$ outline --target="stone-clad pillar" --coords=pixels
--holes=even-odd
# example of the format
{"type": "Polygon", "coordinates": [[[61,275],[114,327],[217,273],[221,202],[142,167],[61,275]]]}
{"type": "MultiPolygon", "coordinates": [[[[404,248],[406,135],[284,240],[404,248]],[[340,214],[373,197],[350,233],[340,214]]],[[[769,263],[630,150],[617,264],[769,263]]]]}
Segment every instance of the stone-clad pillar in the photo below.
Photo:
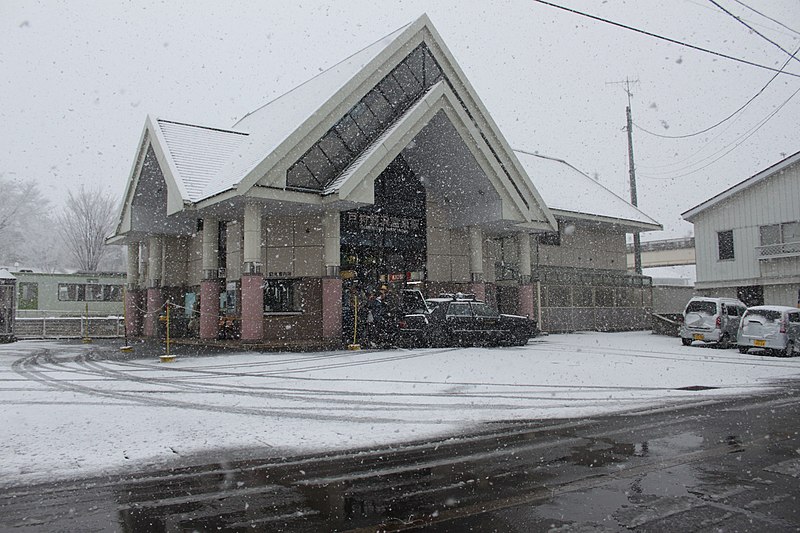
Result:
{"type": "Polygon", "coordinates": [[[161,284],[163,277],[162,270],[163,266],[162,257],[163,253],[162,240],[161,236],[152,236],[148,238],[148,252],[149,250],[146,297],[146,313],[144,323],[144,335],[148,337],[156,337],[158,333],[158,319],[164,303],[163,295],[161,289],[161,284]]]}
{"type": "Polygon", "coordinates": [[[219,223],[217,219],[212,217],[204,217],[203,223],[202,267],[203,275],[200,285],[200,338],[206,340],[213,340],[217,338],[219,329],[219,306],[220,284],[218,272],[219,223]]]}
{"type": "Polygon", "coordinates": [[[471,281],[470,290],[478,300],[485,300],[486,294],[483,266],[483,236],[481,228],[477,226],[469,226],[469,260],[471,281]]]}
{"type": "Polygon", "coordinates": [[[264,329],[264,311],[263,266],[261,262],[261,249],[262,215],[260,204],[248,201],[245,205],[243,227],[244,235],[243,266],[241,282],[242,298],[242,319],[241,340],[246,341],[259,341],[263,339],[264,329]]]}

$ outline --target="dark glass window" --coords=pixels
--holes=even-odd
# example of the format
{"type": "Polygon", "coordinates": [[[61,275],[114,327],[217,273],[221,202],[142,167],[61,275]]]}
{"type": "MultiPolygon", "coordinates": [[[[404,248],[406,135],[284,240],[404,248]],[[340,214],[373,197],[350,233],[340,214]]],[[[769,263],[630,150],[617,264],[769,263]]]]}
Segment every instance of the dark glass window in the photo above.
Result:
{"type": "Polygon", "coordinates": [[[391,121],[393,110],[389,103],[379,90],[374,89],[366,96],[364,100],[366,104],[377,118],[383,127],[384,126],[388,125],[391,121]]]}
{"type": "Polygon", "coordinates": [[[307,168],[314,176],[319,184],[324,184],[335,174],[335,169],[332,163],[322,151],[319,145],[315,145],[303,158],[307,168]]]}
{"type": "Polygon", "coordinates": [[[428,87],[432,85],[441,78],[442,74],[441,70],[429,50],[425,49],[425,82],[428,87]]]}
{"type": "Polygon", "coordinates": [[[38,309],[38,283],[28,282],[20,282],[18,288],[18,308],[25,310],[38,309]]]}
{"type": "Polygon", "coordinates": [[[452,302],[448,307],[447,312],[447,316],[464,317],[472,317],[471,313],[470,306],[468,302],[458,302],[460,303],[452,302]]]}
{"type": "Polygon", "coordinates": [[[373,138],[378,131],[380,125],[377,118],[363,102],[359,102],[352,110],[350,113],[356,123],[368,138],[373,138]]]}
{"type": "Polygon", "coordinates": [[[443,73],[424,44],[413,51],[363,98],[321,139],[287,171],[287,185],[291,187],[319,190],[334,180],[339,173],[350,164],[361,151],[391,125],[423,91],[441,79],[443,73]]]}
{"type": "Polygon", "coordinates": [[[730,260],[735,258],[734,250],[733,230],[728,230],[726,231],[718,232],[718,246],[719,260],[730,260]]]}
{"type": "Polygon", "coordinates": [[[335,127],[336,131],[351,152],[356,153],[360,151],[367,144],[368,140],[351,116],[348,114],[343,117],[335,127]]]}
{"type": "Polygon", "coordinates": [[[405,61],[413,74],[425,87],[429,86],[426,82],[424,74],[424,55],[425,53],[422,47],[417,47],[408,57],[405,61]]]}
{"type": "Polygon", "coordinates": [[[58,284],[58,301],[85,301],[85,284],[58,284]]]}
{"type": "Polygon", "coordinates": [[[308,170],[303,162],[301,161],[291,167],[288,172],[287,179],[287,184],[291,187],[314,189],[318,189],[321,185],[308,170]]]}
{"type": "Polygon", "coordinates": [[[390,74],[379,84],[379,88],[386,97],[392,106],[393,108],[400,108],[405,101],[405,95],[402,88],[396,79],[390,74]]]}
{"type": "Polygon", "coordinates": [[[264,312],[294,312],[298,311],[296,300],[296,280],[286,279],[268,279],[265,284],[264,291],[264,312]]]}
{"type": "Polygon", "coordinates": [[[538,234],[538,240],[539,244],[543,245],[556,246],[560,246],[561,243],[560,238],[560,232],[548,232],[544,233],[538,234]]]}
{"type": "Polygon", "coordinates": [[[330,131],[319,141],[319,146],[337,170],[340,170],[344,168],[349,160],[351,153],[344,144],[338,134],[334,131],[330,131]]]}
{"type": "Polygon", "coordinates": [[[405,63],[401,63],[393,72],[394,76],[400,84],[407,96],[407,100],[411,96],[415,95],[421,91],[422,87],[421,83],[413,74],[410,69],[405,63]]]}
{"type": "Polygon", "coordinates": [[[767,245],[772,245],[781,243],[781,228],[779,224],[774,224],[772,225],[760,226],[760,245],[764,246],[767,245]]]}

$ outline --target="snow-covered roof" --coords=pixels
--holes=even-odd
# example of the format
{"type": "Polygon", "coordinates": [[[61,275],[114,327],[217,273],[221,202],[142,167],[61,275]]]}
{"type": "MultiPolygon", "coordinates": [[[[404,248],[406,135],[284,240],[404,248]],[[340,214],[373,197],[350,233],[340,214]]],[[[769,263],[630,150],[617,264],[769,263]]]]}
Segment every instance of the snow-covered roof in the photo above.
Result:
{"type": "Polygon", "coordinates": [[[681,214],[685,220],[690,221],[699,214],[743,191],[775,175],[781,171],[796,163],[800,162],[800,151],[792,155],[737,184],[681,214]]]}
{"type": "Polygon", "coordinates": [[[516,150],[516,154],[548,208],[563,216],[585,217],[620,221],[649,230],[661,229],[661,225],[656,221],[590,177],[563,160],[516,150]]]}
{"type": "Polygon", "coordinates": [[[788,312],[795,312],[799,310],[797,307],[786,306],[774,305],[763,305],[759,306],[748,307],[748,311],[758,310],[767,311],[788,312]]]}
{"type": "Polygon", "coordinates": [[[214,187],[221,170],[247,138],[246,133],[157,119],[156,123],[165,142],[167,151],[172,160],[177,174],[175,178],[179,183],[186,200],[195,202],[208,196],[207,189],[214,187]]]}
{"type": "Polygon", "coordinates": [[[5,269],[0,269],[0,279],[13,280],[17,278],[7,270],[5,269]]]}

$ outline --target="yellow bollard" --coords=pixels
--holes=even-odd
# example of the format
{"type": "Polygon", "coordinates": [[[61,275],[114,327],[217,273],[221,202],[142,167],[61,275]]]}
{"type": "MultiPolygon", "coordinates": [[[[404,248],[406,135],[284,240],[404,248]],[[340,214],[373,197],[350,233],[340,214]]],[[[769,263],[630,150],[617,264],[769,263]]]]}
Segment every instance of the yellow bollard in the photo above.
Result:
{"type": "Polygon", "coordinates": [[[350,350],[360,350],[361,348],[360,344],[357,343],[357,336],[358,314],[358,299],[357,295],[354,295],[354,317],[353,338],[353,342],[346,347],[350,350]]]}

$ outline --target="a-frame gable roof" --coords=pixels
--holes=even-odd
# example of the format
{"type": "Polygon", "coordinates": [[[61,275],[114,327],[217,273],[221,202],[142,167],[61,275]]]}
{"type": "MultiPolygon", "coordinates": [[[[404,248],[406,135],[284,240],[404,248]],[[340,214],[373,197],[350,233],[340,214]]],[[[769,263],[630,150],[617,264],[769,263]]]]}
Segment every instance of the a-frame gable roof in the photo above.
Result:
{"type": "MultiPolygon", "coordinates": [[[[425,46],[444,76],[447,91],[457,99],[467,118],[467,127],[482,142],[504,180],[525,208],[547,226],[554,224],[554,220],[534,188],[526,178],[523,168],[469,82],[427,17],[423,16],[364,49],[292,91],[262,107],[237,123],[236,128],[248,132],[250,136],[223,172],[224,177],[204,192],[209,196],[237,187],[237,194],[244,194],[256,184],[277,188],[285,188],[287,168],[308,150],[390,72],[421,44],[425,46]]],[[[329,194],[330,187],[324,187],[329,194]]]]}
{"type": "Polygon", "coordinates": [[[775,164],[742,181],[698,205],[681,214],[686,221],[692,222],[697,216],[713,207],[718,205],[752,187],[776,175],[791,166],[800,163],[800,152],[796,152],[775,164]]]}

